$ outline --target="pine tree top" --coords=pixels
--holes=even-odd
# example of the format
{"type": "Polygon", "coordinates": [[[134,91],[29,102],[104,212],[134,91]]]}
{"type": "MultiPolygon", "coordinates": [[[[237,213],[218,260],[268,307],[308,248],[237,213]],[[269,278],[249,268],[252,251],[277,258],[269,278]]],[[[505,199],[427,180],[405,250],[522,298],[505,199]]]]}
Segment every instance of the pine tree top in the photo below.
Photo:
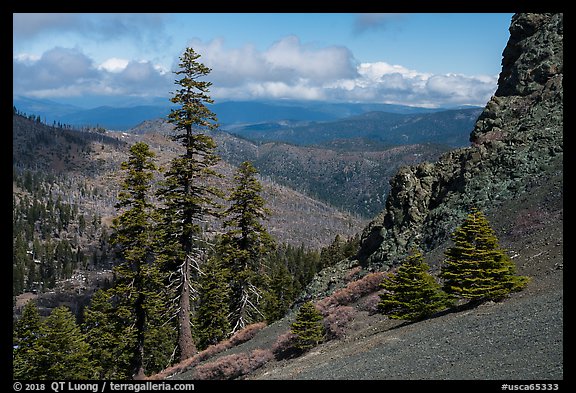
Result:
{"type": "Polygon", "coordinates": [[[188,47],[180,58],[179,70],[174,73],[181,78],[174,81],[180,88],[175,91],[171,101],[176,104],[180,104],[180,108],[172,109],[168,117],[168,121],[174,124],[177,130],[184,130],[188,133],[184,135],[177,135],[175,139],[183,139],[183,145],[187,144],[186,140],[189,136],[192,127],[197,127],[210,130],[218,127],[216,115],[204,104],[211,104],[214,102],[209,95],[209,89],[212,83],[208,81],[203,81],[199,79],[209,74],[212,70],[197,60],[201,57],[193,48],[188,47]]]}

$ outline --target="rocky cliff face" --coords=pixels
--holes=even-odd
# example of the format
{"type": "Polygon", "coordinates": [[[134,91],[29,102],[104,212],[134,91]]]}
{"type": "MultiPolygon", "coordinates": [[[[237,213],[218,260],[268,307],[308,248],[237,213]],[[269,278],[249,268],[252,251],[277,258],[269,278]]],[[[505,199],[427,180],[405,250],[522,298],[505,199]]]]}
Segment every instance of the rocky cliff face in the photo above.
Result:
{"type": "Polygon", "coordinates": [[[391,180],[391,189],[384,209],[364,230],[359,255],[360,262],[371,267],[385,268],[399,262],[414,245],[428,251],[434,249],[448,239],[450,234],[461,222],[473,205],[483,210],[496,209],[498,205],[529,192],[533,184],[540,178],[562,170],[563,150],[563,14],[515,14],[511,21],[509,42],[503,52],[502,68],[496,92],[480,115],[470,136],[472,146],[452,151],[444,155],[435,163],[424,163],[414,166],[403,167],[391,180]]]}

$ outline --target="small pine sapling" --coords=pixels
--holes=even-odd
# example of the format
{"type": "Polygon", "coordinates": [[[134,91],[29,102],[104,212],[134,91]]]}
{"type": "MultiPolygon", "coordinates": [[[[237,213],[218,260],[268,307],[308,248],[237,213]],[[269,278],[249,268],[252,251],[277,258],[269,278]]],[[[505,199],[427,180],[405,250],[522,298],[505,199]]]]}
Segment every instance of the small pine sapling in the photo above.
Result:
{"type": "Polygon", "coordinates": [[[296,317],[295,321],[291,326],[291,332],[296,336],[295,343],[295,348],[302,350],[306,350],[314,347],[322,341],[324,336],[323,318],[319,311],[315,307],[312,302],[306,302],[301,307],[296,317]]]}

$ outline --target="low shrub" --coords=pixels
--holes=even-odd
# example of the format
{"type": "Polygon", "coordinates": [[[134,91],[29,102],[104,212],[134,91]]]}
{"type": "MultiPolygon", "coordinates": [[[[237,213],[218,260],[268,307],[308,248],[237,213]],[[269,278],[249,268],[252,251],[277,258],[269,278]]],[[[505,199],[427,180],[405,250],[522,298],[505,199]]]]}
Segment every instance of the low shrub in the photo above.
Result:
{"type": "Polygon", "coordinates": [[[325,316],[324,321],[324,326],[328,339],[337,339],[341,338],[345,336],[346,329],[348,324],[353,320],[357,312],[354,307],[348,306],[336,306],[338,307],[331,308],[329,314],[325,316]]]}
{"type": "Polygon", "coordinates": [[[363,298],[358,302],[357,307],[358,311],[366,311],[371,315],[375,314],[379,312],[378,308],[378,304],[380,301],[380,295],[383,291],[382,289],[381,291],[375,292],[363,298]]]}
{"type": "Polygon", "coordinates": [[[366,275],[361,279],[351,282],[345,287],[336,291],[331,295],[316,302],[316,306],[321,313],[326,317],[329,313],[329,309],[332,307],[347,305],[367,295],[380,290],[380,284],[387,274],[384,272],[374,272],[366,275]]]}
{"type": "Polygon", "coordinates": [[[184,360],[179,363],[167,368],[159,373],[148,377],[149,380],[160,380],[174,374],[183,372],[195,366],[201,362],[225,350],[233,347],[249,340],[254,337],[256,333],[265,327],[267,323],[261,322],[246,326],[245,328],[235,333],[232,337],[217,344],[210,346],[204,350],[189,358],[184,360]]]}
{"type": "Polygon", "coordinates": [[[231,338],[227,340],[231,347],[235,346],[250,340],[262,329],[267,326],[265,322],[260,322],[249,325],[235,333],[231,338]]]}
{"type": "Polygon", "coordinates": [[[248,353],[234,354],[222,357],[212,362],[198,366],[194,371],[193,378],[199,380],[226,380],[235,379],[254,371],[273,358],[274,356],[270,350],[256,349],[248,353]]]}
{"type": "Polygon", "coordinates": [[[271,350],[277,360],[280,360],[297,356],[301,352],[295,348],[297,336],[289,330],[285,333],[280,335],[272,346],[271,350]]]}

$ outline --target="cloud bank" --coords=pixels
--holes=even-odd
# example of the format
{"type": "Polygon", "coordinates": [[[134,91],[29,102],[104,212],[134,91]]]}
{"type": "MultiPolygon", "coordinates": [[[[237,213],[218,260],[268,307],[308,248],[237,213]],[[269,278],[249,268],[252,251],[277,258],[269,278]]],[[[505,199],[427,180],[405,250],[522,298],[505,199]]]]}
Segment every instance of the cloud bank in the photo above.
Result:
{"type": "MultiPolygon", "coordinates": [[[[463,105],[484,105],[496,89],[498,75],[431,74],[384,62],[359,63],[348,48],[341,46],[320,47],[303,43],[295,36],[288,36],[279,40],[262,51],[249,44],[236,48],[227,48],[223,39],[216,39],[206,42],[192,39],[191,46],[202,56],[199,60],[212,69],[208,79],[212,82],[211,95],[216,100],[292,99],[359,102],[374,102],[436,107],[463,105]]],[[[150,61],[138,61],[117,57],[112,57],[98,63],[79,48],[55,47],[38,56],[19,53],[13,55],[14,94],[41,98],[80,97],[84,95],[166,96],[174,89],[174,75],[163,67],[150,61]]],[[[364,21],[365,26],[377,25],[382,20],[364,21]]],[[[35,32],[22,27],[20,34],[31,35],[35,32]]],[[[57,22],[53,20],[43,20],[44,25],[57,22]]],[[[177,54],[173,64],[178,64],[177,54]]]]}
{"type": "Polygon", "coordinates": [[[22,55],[13,58],[13,94],[41,98],[77,97],[99,95],[103,96],[112,95],[140,96],[163,95],[170,87],[169,79],[163,70],[151,63],[145,61],[139,62],[123,59],[111,58],[99,65],[79,49],[56,47],[45,52],[38,58],[22,55]]]}

